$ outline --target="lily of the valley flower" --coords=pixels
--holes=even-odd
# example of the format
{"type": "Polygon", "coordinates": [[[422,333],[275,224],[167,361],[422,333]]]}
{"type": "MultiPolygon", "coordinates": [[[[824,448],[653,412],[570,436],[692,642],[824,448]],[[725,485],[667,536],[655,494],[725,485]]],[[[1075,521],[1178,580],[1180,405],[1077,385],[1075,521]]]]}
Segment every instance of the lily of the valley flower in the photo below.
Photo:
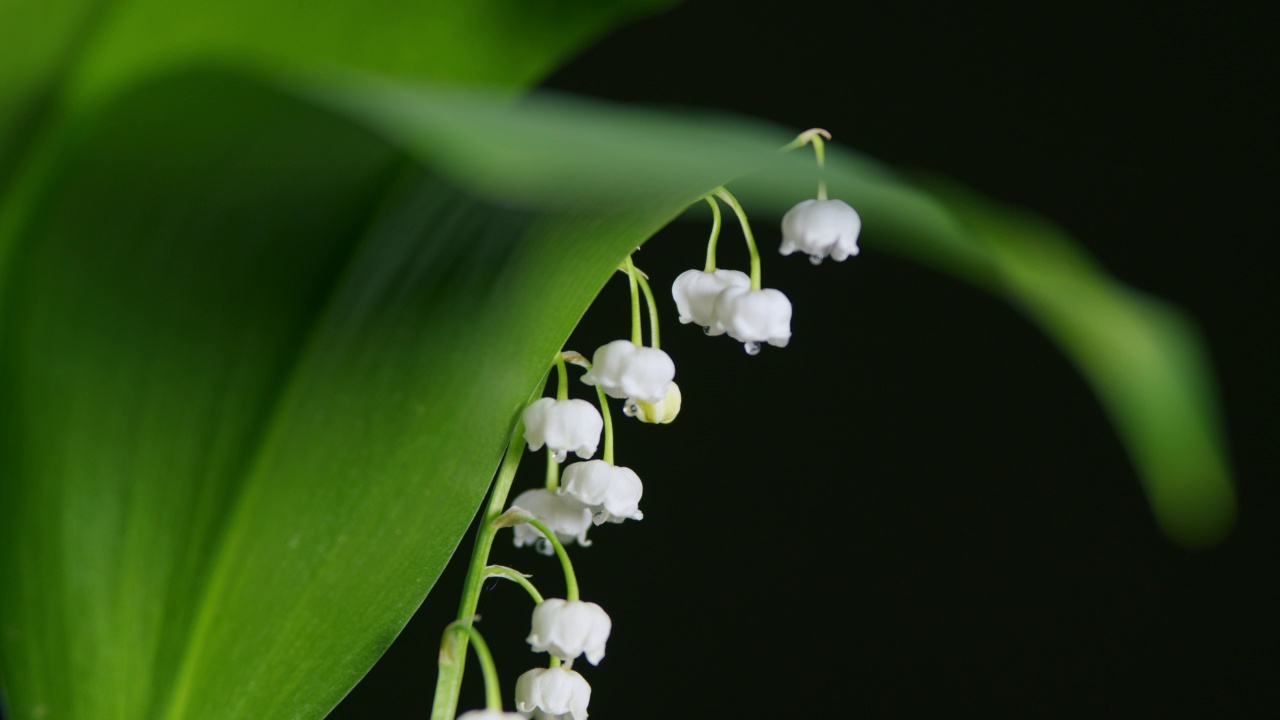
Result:
{"type": "Polygon", "coordinates": [[[591,687],[579,673],[562,666],[548,668],[539,668],[528,671],[518,678],[516,686],[516,707],[520,712],[529,714],[538,713],[549,720],[585,720],[588,716],[587,709],[591,694],[591,687]]]}
{"type": "Polygon", "coordinates": [[[748,288],[732,287],[723,291],[716,297],[714,311],[715,324],[711,327],[711,334],[722,334],[727,332],[731,337],[745,344],[749,353],[753,354],[759,350],[759,343],[766,342],[777,347],[786,347],[791,336],[790,323],[793,308],[786,295],[775,289],[752,290],[748,288]]]}
{"type": "MultiPolygon", "coordinates": [[[[512,507],[522,509],[546,524],[563,544],[569,545],[576,540],[578,544],[585,547],[592,543],[585,537],[593,522],[593,510],[574,496],[546,489],[533,489],[521,493],[512,503],[512,507]]],[[[515,547],[532,545],[541,553],[549,556],[553,554],[553,548],[538,529],[525,521],[513,528],[515,547]]]]}
{"type": "Polygon", "coordinates": [[[589,507],[596,525],[606,522],[620,523],[626,519],[640,520],[644,516],[637,506],[643,494],[643,484],[637,474],[629,468],[616,466],[599,459],[571,464],[565,468],[562,478],[562,492],[589,507]]]}
{"type": "Polygon", "coordinates": [[[582,376],[582,381],[589,385],[599,385],[608,396],[621,399],[634,398],[653,403],[660,402],[666,395],[675,373],[674,363],[665,351],[656,348],[637,345],[629,340],[616,340],[599,347],[594,354],[591,369],[582,376]]]}
{"type": "Polygon", "coordinates": [[[725,288],[736,287],[746,288],[750,286],[750,279],[748,275],[739,271],[720,269],[710,272],[693,269],[684,272],[673,282],[672,293],[677,305],[680,322],[684,324],[694,323],[710,329],[715,323],[714,310],[716,298],[725,288]]]}
{"type": "Polygon", "coordinates": [[[813,264],[819,264],[826,256],[840,262],[859,253],[857,241],[861,226],[860,215],[850,206],[841,200],[827,199],[811,199],[800,202],[784,215],[782,222],[782,240],[779,252],[785,256],[798,251],[807,254],[813,264]]]}
{"type": "Polygon", "coordinates": [[[586,401],[577,399],[560,400],[544,397],[533,402],[523,411],[524,437],[530,450],[536,451],[545,444],[555,455],[558,462],[563,460],[568,452],[573,452],[583,459],[587,459],[594,455],[598,446],[603,426],[603,419],[594,405],[586,401]]]}
{"type": "Polygon", "coordinates": [[[534,652],[548,652],[568,663],[583,654],[592,665],[597,665],[605,654],[605,648],[611,629],[611,619],[599,605],[586,601],[551,598],[539,603],[533,611],[530,636],[526,639],[534,652]]]}

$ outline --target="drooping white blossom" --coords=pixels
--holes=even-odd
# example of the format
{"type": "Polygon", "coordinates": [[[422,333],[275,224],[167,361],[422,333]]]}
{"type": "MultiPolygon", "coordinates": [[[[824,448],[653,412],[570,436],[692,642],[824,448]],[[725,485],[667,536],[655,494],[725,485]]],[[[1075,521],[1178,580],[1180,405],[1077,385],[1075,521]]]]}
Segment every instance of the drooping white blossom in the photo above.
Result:
{"type": "MultiPolygon", "coordinates": [[[[522,493],[512,502],[512,506],[524,510],[546,524],[566,546],[575,542],[584,547],[591,545],[586,536],[593,523],[594,510],[572,495],[545,489],[532,489],[522,493]]],[[[513,528],[515,547],[532,545],[543,555],[553,555],[554,549],[538,529],[529,523],[522,523],[513,528]]]]}
{"type": "Polygon", "coordinates": [[[683,272],[673,283],[672,292],[678,309],[680,322],[685,324],[694,323],[707,328],[713,334],[720,334],[711,329],[714,322],[714,306],[716,298],[724,289],[731,287],[739,287],[746,288],[750,286],[750,277],[741,271],[718,269],[710,273],[694,269],[683,272]]]}
{"type": "Polygon", "coordinates": [[[715,323],[712,327],[713,334],[728,333],[732,338],[746,344],[750,353],[754,347],[758,352],[758,343],[766,342],[777,347],[786,347],[791,336],[790,323],[793,308],[786,295],[775,289],[754,290],[747,288],[730,287],[717,296],[714,309],[715,323]]]}
{"type": "Polygon", "coordinates": [[[531,631],[527,640],[534,652],[548,652],[567,662],[585,654],[587,661],[596,666],[605,654],[605,648],[611,629],[611,619],[599,605],[585,601],[550,598],[540,603],[533,610],[531,631]]]}
{"type": "Polygon", "coordinates": [[[625,407],[626,414],[634,417],[643,422],[653,424],[666,424],[672,422],[679,413],[682,403],[682,396],[678,383],[672,382],[665,397],[661,401],[654,403],[633,399],[628,401],[625,407]]]}
{"type": "Polygon", "coordinates": [[[592,403],[577,399],[557,400],[545,396],[533,402],[523,411],[524,437],[530,450],[536,451],[545,444],[561,461],[567,452],[573,452],[583,459],[587,459],[594,455],[598,446],[603,427],[603,420],[598,409],[592,403]]]}
{"type": "Polygon", "coordinates": [[[828,256],[839,262],[859,253],[857,241],[861,228],[861,219],[857,212],[844,201],[832,199],[817,200],[811,199],[799,203],[784,215],[782,222],[782,240],[779,252],[783,255],[789,255],[796,251],[806,253],[816,265],[828,256]]]}
{"type": "Polygon", "coordinates": [[[579,673],[562,666],[550,668],[537,668],[526,672],[518,678],[516,686],[516,709],[531,716],[535,714],[548,720],[585,720],[588,716],[587,708],[591,697],[591,687],[579,673]]]}
{"type": "Polygon", "coordinates": [[[605,522],[621,523],[625,519],[641,520],[644,516],[637,506],[643,494],[643,484],[637,474],[629,468],[616,466],[601,460],[572,463],[565,468],[562,478],[562,492],[574,498],[590,508],[596,526],[605,522]]]}
{"type": "Polygon", "coordinates": [[[599,385],[609,397],[622,399],[635,398],[658,403],[667,393],[675,372],[675,366],[668,354],[660,349],[637,345],[629,340],[615,340],[602,346],[595,351],[591,368],[582,377],[582,381],[589,385],[599,385]]]}

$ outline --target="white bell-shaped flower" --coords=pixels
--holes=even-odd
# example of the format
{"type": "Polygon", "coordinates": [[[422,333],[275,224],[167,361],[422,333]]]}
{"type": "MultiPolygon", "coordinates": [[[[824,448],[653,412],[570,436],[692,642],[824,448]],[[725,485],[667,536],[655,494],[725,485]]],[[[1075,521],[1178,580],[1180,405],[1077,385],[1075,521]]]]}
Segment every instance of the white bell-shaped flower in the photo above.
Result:
{"type": "Polygon", "coordinates": [[[666,424],[672,422],[679,413],[682,403],[682,395],[677,383],[672,382],[666,395],[660,402],[650,403],[642,400],[632,399],[628,401],[624,408],[624,412],[629,416],[635,417],[642,422],[653,424],[666,424]]]}
{"type": "Polygon", "coordinates": [[[458,716],[455,720],[527,720],[527,718],[521,714],[505,712],[500,710],[479,709],[469,711],[458,716]]]}
{"type": "Polygon", "coordinates": [[[643,484],[637,474],[629,468],[615,466],[600,459],[570,464],[565,468],[562,478],[562,493],[571,496],[590,508],[593,513],[593,521],[597,525],[607,522],[621,523],[625,519],[641,520],[644,515],[637,506],[643,494],[643,484]]]}
{"type": "Polygon", "coordinates": [[[672,292],[677,306],[680,322],[686,324],[693,322],[708,329],[713,334],[720,334],[711,329],[714,323],[714,304],[719,293],[730,287],[739,287],[746,288],[750,286],[750,277],[741,271],[718,269],[710,273],[696,269],[683,272],[673,283],[672,292]]]}
{"type": "Polygon", "coordinates": [[[562,666],[550,668],[537,668],[526,672],[518,678],[516,686],[516,709],[523,713],[535,714],[548,720],[585,720],[588,716],[587,708],[590,700],[591,688],[587,681],[577,672],[562,666]]]}
{"type": "Polygon", "coordinates": [[[611,629],[611,619],[599,605],[579,600],[570,601],[552,598],[539,603],[533,610],[531,631],[527,640],[534,652],[549,652],[567,663],[584,654],[591,665],[597,665],[605,654],[605,648],[611,629]]]}
{"type": "Polygon", "coordinates": [[[840,262],[859,253],[857,242],[862,223],[859,215],[851,206],[840,200],[818,200],[810,199],[799,203],[784,215],[782,222],[782,240],[779,252],[784,256],[798,251],[807,254],[813,264],[819,264],[826,256],[840,262]]]}
{"type": "Polygon", "coordinates": [[[777,347],[786,347],[791,336],[790,323],[793,308],[786,295],[775,289],[754,290],[747,288],[730,287],[719,294],[716,299],[714,313],[715,317],[714,334],[728,333],[732,338],[746,344],[748,352],[758,352],[760,342],[766,342],[777,347]]]}
{"type": "MultiPolygon", "coordinates": [[[[556,535],[562,544],[568,545],[574,542],[584,547],[592,545],[585,535],[592,526],[595,511],[572,495],[545,489],[533,489],[521,493],[512,503],[512,507],[520,508],[545,523],[556,535]]],[[[539,529],[528,523],[522,523],[513,528],[515,547],[533,545],[537,551],[545,555],[553,555],[554,549],[539,529]]]]}
{"type": "Polygon", "coordinates": [[[545,397],[532,402],[523,412],[524,436],[530,450],[537,451],[545,444],[561,462],[568,452],[573,452],[583,459],[587,459],[594,455],[598,446],[603,428],[603,420],[598,409],[588,401],[576,399],[561,400],[545,397]]]}
{"type": "Polygon", "coordinates": [[[661,349],[637,345],[629,340],[615,340],[602,346],[595,351],[591,368],[582,377],[582,381],[589,385],[599,385],[609,397],[622,399],[635,397],[650,402],[659,402],[667,393],[675,372],[674,364],[668,354],[661,349]]]}

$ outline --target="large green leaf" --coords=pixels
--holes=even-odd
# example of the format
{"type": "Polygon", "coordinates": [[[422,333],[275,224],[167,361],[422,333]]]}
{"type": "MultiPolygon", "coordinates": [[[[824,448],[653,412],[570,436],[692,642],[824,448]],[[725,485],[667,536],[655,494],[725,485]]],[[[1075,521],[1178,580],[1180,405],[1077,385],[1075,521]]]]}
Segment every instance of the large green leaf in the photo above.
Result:
{"type": "MultiPolygon", "coordinates": [[[[756,214],[777,213],[812,191],[811,158],[774,153],[790,133],[722,118],[671,116],[539,96],[512,108],[509,98],[359,77],[278,80],[293,94],[239,76],[190,72],[140,87],[84,119],[10,230],[15,249],[0,299],[0,644],[0,672],[15,717],[123,718],[320,717],[355,683],[395,635],[437,577],[478,505],[517,412],[583,311],[624,255],[709,188],[728,181],[756,214]]],[[[1231,495],[1204,372],[1192,336],[1168,332],[1170,314],[1118,287],[1057,236],[953,192],[929,194],[867,159],[836,151],[829,162],[832,190],[859,206],[870,248],[898,251],[1006,295],[1047,328],[1090,376],[1138,461],[1164,527],[1184,543],[1211,541],[1230,524],[1231,495]],[[1133,390],[1129,378],[1157,377],[1146,390],[1133,390]],[[1068,301],[1080,291],[1092,300],[1078,308],[1068,301]]]]}
{"type": "Polygon", "coordinates": [[[467,0],[377,0],[311,2],[307,0],[44,0],[0,0],[0,193],[25,157],[62,133],[57,118],[104,99],[139,78],[198,60],[216,59],[261,69],[346,68],[386,74],[520,89],[537,80],[578,49],[620,22],[670,4],[671,0],[467,0]]]}

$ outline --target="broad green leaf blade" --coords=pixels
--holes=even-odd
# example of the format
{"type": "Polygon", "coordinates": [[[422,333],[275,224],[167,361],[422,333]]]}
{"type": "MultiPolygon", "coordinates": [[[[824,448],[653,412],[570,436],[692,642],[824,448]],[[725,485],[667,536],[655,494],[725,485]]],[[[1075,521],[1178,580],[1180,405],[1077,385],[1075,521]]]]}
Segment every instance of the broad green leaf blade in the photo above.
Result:
{"type": "Polygon", "coordinates": [[[675,203],[627,217],[564,213],[553,216],[489,205],[403,163],[388,146],[360,130],[252,84],[206,76],[185,76],[129,94],[91,123],[24,225],[0,324],[0,660],[10,710],[16,718],[320,718],[367,670],[416,608],[459,541],[491,477],[516,414],[581,313],[625,254],[679,209],[675,203]]]}
{"type": "MultiPolygon", "coordinates": [[[[1090,382],[1115,423],[1141,477],[1156,518],[1171,538],[1190,547],[1221,540],[1233,524],[1235,502],[1216,403],[1214,384],[1201,343],[1190,322],[1173,309],[1115,283],[1064,234],[1041,221],[941,185],[916,186],[867,159],[838,150],[830,156],[827,177],[835,196],[849,198],[863,216],[867,246],[899,253],[984,287],[1023,309],[1058,343],[1090,382]]],[[[353,115],[476,189],[546,207],[587,200],[602,208],[616,207],[671,187],[691,189],[690,198],[738,175],[733,189],[754,208],[779,215],[810,192],[816,175],[808,153],[773,158],[770,151],[791,139],[780,130],[735,119],[670,115],[547,96],[531,98],[509,111],[491,97],[369,79],[347,78],[301,85],[309,95],[353,115]],[[708,181],[708,171],[721,173],[718,180],[708,181]]]]}

